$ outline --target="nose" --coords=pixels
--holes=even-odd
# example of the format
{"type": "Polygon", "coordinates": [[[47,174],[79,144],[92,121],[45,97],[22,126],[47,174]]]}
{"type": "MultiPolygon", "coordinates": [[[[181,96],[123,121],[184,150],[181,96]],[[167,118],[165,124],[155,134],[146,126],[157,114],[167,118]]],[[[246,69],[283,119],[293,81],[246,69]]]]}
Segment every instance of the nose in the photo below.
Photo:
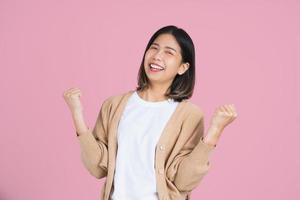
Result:
{"type": "Polygon", "coordinates": [[[157,51],[156,52],[153,56],[154,59],[157,60],[161,60],[162,56],[162,52],[164,51],[159,50],[157,51]]]}

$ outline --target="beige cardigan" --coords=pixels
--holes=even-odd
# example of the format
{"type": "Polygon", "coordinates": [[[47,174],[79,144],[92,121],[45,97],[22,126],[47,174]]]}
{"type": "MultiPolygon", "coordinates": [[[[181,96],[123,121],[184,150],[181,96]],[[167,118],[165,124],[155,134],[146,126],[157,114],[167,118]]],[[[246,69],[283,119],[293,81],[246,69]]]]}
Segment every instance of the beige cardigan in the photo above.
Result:
{"type": "MultiPolygon", "coordinates": [[[[164,128],[156,147],[155,158],[155,166],[157,185],[157,189],[159,200],[183,200],[188,199],[191,192],[200,182],[201,180],[208,171],[210,167],[209,156],[216,146],[209,145],[203,142],[204,126],[204,113],[199,107],[187,100],[183,100],[179,104],[164,128]]],[[[91,130],[88,126],[88,132],[79,134],[76,132],[80,146],[81,152],[81,159],[84,165],[91,175],[99,179],[107,177],[101,192],[101,200],[108,200],[114,188],[113,183],[117,150],[117,139],[116,135],[119,121],[128,99],[135,90],[131,90],[125,93],[109,97],[102,104],[95,125],[91,130]]]]}

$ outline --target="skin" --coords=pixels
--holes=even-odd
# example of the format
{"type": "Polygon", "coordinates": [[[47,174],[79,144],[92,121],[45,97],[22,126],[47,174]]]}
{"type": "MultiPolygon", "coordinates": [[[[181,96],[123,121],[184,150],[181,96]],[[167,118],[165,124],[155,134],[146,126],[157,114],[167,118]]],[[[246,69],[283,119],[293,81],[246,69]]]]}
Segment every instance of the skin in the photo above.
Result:
{"type": "MultiPolygon", "coordinates": [[[[182,75],[189,67],[189,63],[183,63],[182,61],[181,50],[179,45],[173,36],[169,34],[162,34],[157,37],[151,46],[147,51],[145,55],[144,66],[146,74],[150,81],[150,84],[148,89],[144,91],[139,91],[138,95],[145,100],[154,102],[166,100],[164,93],[171,84],[176,75],[177,74],[182,75]],[[153,62],[165,68],[163,71],[153,73],[150,71],[149,64],[153,62]],[[175,49],[173,51],[169,48],[175,49]]],[[[204,137],[203,142],[212,146],[216,145],[225,127],[232,123],[237,116],[236,110],[233,104],[225,104],[216,108],[210,123],[210,125],[204,137]]],[[[80,101],[81,91],[79,88],[71,88],[63,92],[63,97],[71,112],[73,120],[76,130],[79,135],[87,133],[88,128],[84,120],[83,109],[80,101]]]]}

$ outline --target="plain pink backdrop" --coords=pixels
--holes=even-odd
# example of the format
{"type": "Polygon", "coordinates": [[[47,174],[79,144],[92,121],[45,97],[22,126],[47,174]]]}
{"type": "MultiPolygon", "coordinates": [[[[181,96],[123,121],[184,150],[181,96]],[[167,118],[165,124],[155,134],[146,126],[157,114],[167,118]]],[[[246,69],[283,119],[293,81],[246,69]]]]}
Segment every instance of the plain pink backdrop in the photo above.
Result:
{"type": "Polygon", "coordinates": [[[0,84],[1,94],[0,109],[1,113],[0,166],[0,200],[68,200],[99,199],[99,193],[105,179],[99,180],[91,176],[80,161],[80,150],[70,113],[62,96],[63,92],[70,87],[79,87],[82,91],[82,101],[87,124],[93,127],[103,99],[136,88],[137,73],[145,47],[152,34],[163,26],[172,24],[185,29],[193,39],[196,50],[196,86],[191,101],[201,107],[205,112],[205,124],[207,128],[215,108],[220,105],[228,103],[235,103],[239,117],[226,128],[211,158],[212,168],[192,194],[192,199],[220,200],[270,200],[295,200],[300,198],[300,160],[298,155],[300,151],[299,106],[299,65],[300,27],[299,29],[300,7],[299,1],[240,1],[236,0],[228,1],[128,1],[112,2],[86,0],[42,1],[35,0],[19,1],[0,0],[0,84]]]}

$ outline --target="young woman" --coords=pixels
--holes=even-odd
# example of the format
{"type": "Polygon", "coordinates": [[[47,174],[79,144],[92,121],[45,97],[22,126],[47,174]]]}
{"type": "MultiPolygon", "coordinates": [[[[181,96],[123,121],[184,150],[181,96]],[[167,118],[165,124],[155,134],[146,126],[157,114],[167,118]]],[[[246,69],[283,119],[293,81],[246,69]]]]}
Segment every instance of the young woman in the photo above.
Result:
{"type": "Polygon", "coordinates": [[[180,200],[189,199],[191,192],[199,183],[210,168],[209,155],[214,150],[224,128],[238,116],[232,103],[217,107],[209,126],[206,136],[204,136],[204,114],[202,109],[188,100],[192,96],[195,82],[195,55],[193,42],[189,35],[182,29],[175,26],[167,26],[156,31],[147,44],[138,75],[138,85],[136,89],[128,91],[122,94],[112,96],[104,100],[93,129],[91,129],[85,124],[82,112],[82,107],[80,102],[81,92],[79,88],[71,88],[65,91],[63,96],[71,111],[81,149],[81,158],[89,173],[99,179],[106,177],[105,184],[101,191],[101,199],[124,200],[180,200]]]}

